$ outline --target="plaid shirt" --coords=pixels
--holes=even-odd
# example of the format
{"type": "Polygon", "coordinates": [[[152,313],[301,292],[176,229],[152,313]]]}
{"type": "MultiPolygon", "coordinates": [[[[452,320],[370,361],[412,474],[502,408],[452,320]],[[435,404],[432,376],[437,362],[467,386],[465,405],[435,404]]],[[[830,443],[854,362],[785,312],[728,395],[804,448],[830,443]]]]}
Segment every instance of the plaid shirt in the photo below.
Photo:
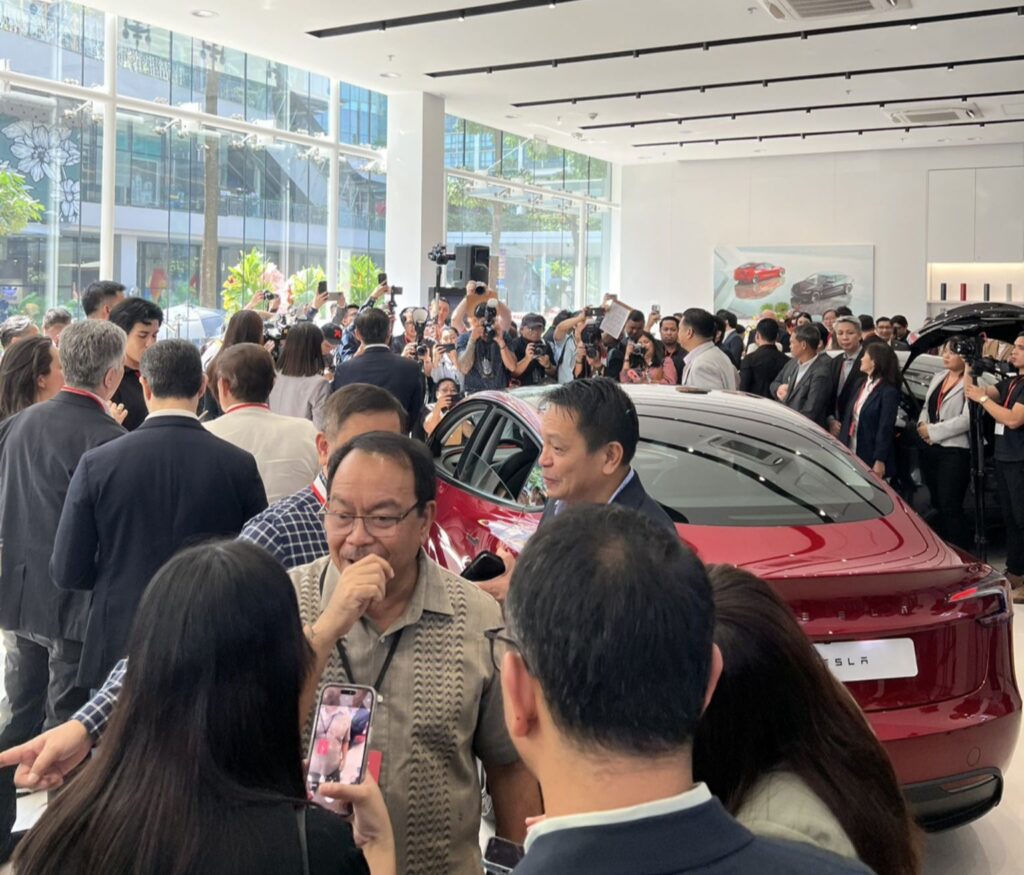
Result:
{"type": "Polygon", "coordinates": [[[98,741],[105,729],[122,688],[126,671],[127,659],[121,659],[115,666],[107,678],[102,687],[72,718],[84,725],[94,742],[98,741]]]}
{"type": "Polygon", "coordinates": [[[319,496],[326,495],[326,484],[322,471],[311,486],[305,488],[272,504],[247,523],[239,538],[262,547],[277,559],[287,570],[308,564],[328,554],[328,546],[324,530],[322,514],[323,501],[319,496]]]}

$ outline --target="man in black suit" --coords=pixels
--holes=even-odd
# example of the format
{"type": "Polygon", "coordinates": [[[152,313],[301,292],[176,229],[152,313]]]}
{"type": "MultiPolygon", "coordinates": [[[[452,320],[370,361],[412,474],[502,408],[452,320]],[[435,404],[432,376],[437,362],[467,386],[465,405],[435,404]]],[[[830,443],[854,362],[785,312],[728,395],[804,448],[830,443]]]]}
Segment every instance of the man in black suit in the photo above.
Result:
{"type": "Polygon", "coordinates": [[[141,597],[155,571],[180,548],[211,537],[238,536],[246,521],[267,507],[265,491],[253,456],[207,432],[194,414],[206,386],[198,350],[187,341],[175,339],[159,342],[145,352],[141,362],[141,381],[149,414],[144,424],[112,445],[99,447],[85,454],[72,478],[57,531],[50,568],[54,582],[61,589],[93,592],[78,678],[79,685],[97,689],[124,650],[130,626],[141,597]]]}
{"type": "Polygon", "coordinates": [[[637,510],[668,530],[675,532],[675,525],[662,506],[646,493],[638,475],[631,466],[639,439],[639,423],[636,409],[629,395],[613,380],[599,377],[577,380],[564,385],[546,396],[541,415],[541,434],[543,445],[539,459],[548,499],[541,521],[542,526],[568,507],[580,504],[617,504],[637,510]]]}
{"type": "Polygon", "coordinates": [[[418,422],[424,399],[424,377],[419,366],[413,360],[394,354],[388,344],[390,325],[387,314],[378,309],[367,309],[360,312],[355,321],[355,333],[361,344],[361,352],[338,366],[335,371],[332,387],[334,391],[353,383],[366,383],[384,388],[397,398],[406,411],[408,424],[418,422]]]}
{"type": "MultiPolygon", "coordinates": [[[[39,732],[65,722],[87,699],[88,691],[75,685],[90,603],[86,593],[63,593],[52,584],[49,562],[71,476],[85,452],[126,434],[110,415],[106,407],[122,379],[125,332],[107,321],[82,321],[63,330],[59,352],[66,387],[51,400],[30,407],[0,424],[0,538],[4,547],[0,580],[0,628],[6,629],[6,702],[10,716],[0,735],[0,750],[25,742],[39,732]]],[[[4,842],[13,827],[16,809],[12,769],[5,769],[0,779],[0,843],[4,842]]]]}
{"type": "Polygon", "coordinates": [[[714,315],[723,321],[725,328],[720,347],[729,357],[732,361],[734,366],[739,369],[744,348],[743,335],[739,332],[737,315],[729,310],[721,309],[714,315]]]}
{"type": "Polygon", "coordinates": [[[693,781],[692,754],[694,731],[722,673],[722,654],[713,642],[714,610],[711,587],[702,564],[675,535],[648,518],[622,507],[573,507],[540,530],[528,542],[515,569],[506,604],[506,627],[495,640],[507,728],[522,761],[539,781],[548,815],[527,836],[525,857],[515,868],[516,875],[548,875],[713,872],[722,875],[757,872],[763,875],[840,875],[869,872],[864,866],[809,845],[754,836],[731,817],[704,784],[693,781]],[[567,667],[584,666],[567,682],[567,667]]]}
{"type": "Polygon", "coordinates": [[[832,363],[828,355],[819,351],[821,335],[814,323],[806,323],[796,327],[791,340],[792,357],[772,384],[771,390],[774,398],[794,410],[802,414],[822,428],[826,428],[832,399],[832,363]]]}
{"type": "Polygon", "coordinates": [[[841,351],[831,362],[832,372],[832,394],[833,400],[827,421],[827,427],[834,436],[839,436],[848,408],[855,403],[859,390],[866,376],[860,369],[860,361],[862,354],[860,321],[854,316],[841,316],[834,322],[833,333],[841,351]]]}
{"type": "Polygon", "coordinates": [[[777,320],[771,318],[759,320],[753,337],[757,348],[742,359],[740,366],[740,390],[765,397],[771,397],[770,386],[785,366],[788,360],[786,356],[777,346],[779,328],[777,320]]]}

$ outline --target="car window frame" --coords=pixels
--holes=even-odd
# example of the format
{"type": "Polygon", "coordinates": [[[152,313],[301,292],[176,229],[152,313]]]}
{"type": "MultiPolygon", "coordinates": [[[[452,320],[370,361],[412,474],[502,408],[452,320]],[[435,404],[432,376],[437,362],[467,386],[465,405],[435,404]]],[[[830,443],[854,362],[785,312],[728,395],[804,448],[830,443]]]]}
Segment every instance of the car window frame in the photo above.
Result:
{"type": "Polygon", "coordinates": [[[442,469],[435,461],[435,469],[437,476],[445,482],[467,494],[497,506],[514,509],[525,514],[542,514],[546,504],[539,506],[527,506],[515,500],[503,499],[493,494],[469,485],[462,478],[467,456],[480,457],[478,449],[481,445],[486,446],[490,440],[496,427],[502,424],[502,417],[510,419],[520,426],[528,437],[538,448],[538,459],[543,446],[535,427],[511,409],[500,404],[488,401],[482,404],[487,411],[481,427],[467,445],[454,474],[442,469]]]}
{"type": "Polygon", "coordinates": [[[428,440],[427,445],[434,460],[435,475],[447,482],[452,476],[458,477],[464,465],[467,454],[471,452],[488,428],[492,418],[493,403],[481,399],[480,401],[469,401],[456,407],[445,417],[449,422],[442,421],[428,440]],[[483,415],[480,424],[463,448],[454,472],[450,472],[439,463],[445,447],[440,442],[460,423],[467,419],[478,410],[483,410],[483,415]],[[452,416],[457,413],[457,417],[452,416]]]}

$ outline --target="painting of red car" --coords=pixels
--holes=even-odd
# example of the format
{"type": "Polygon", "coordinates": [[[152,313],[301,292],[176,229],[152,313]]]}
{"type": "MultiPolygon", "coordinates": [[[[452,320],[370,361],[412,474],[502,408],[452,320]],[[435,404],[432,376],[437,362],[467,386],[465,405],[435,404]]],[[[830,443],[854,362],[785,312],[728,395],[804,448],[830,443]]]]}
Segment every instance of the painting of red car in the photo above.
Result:
{"type": "Polygon", "coordinates": [[[734,281],[738,283],[751,284],[759,283],[765,280],[785,277],[785,268],[763,262],[758,263],[748,262],[736,268],[733,275],[734,281]]]}
{"type": "MultiPolygon", "coordinates": [[[[1021,725],[1021,698],[1013,671],[1011,594],[1004,575],[945,544],[900,496],[825,431],[809,427],[804,417],[770,400],[730,392],[682,393],[672,386],[626,386],[638,410],[641,440],[632,464],[647,490],[675,520],[679,536],[707,563],[731,562],[764,578],[785,600],[821,656],[854,697],[889,754],[917,818],[928,829],[943,829],[970,822],[998,804],[1021,725]]],[[[429,441],[438,472],[437,516],[427,547],[431,556],[450,569],[461,570],[475,555],[503,544],[518,552],[539,523],[546,496],[538,417],[548,386],[503,393],[484,392],[464,400],[448,414],[429,441]]]]}

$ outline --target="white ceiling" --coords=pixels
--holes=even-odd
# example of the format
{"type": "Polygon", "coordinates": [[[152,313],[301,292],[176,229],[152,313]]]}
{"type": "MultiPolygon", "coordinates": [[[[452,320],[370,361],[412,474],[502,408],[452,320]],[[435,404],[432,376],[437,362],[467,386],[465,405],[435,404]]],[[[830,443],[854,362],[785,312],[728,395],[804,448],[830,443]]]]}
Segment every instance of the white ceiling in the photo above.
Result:
{"type": "Polygon", "coordinates": [[[308,36],[308,30],[487,4],[484,0],[378,0],[370,5],[326,0],[184,0],[86,0],[88,4],[305,68],[388,93],[413,90],[443,95],[450,113],[621,163],[737,157],[921,146],[1024,142],[1024,60],[945,69],[956,62],[1024,54],[1024,16],[1002,15],[989,18],[796,39],[514,71],[431,78],[427,72],[521,62],[854,24],[859,22],[907,19],[1016,5],[1007,0],[912,0],[912,8],[873,16],[776,22],[753,0],[584,0],[451,22],[426,24],[323,39],[308,36]],[[950,95],[970,98],[986,121],[1017,119],[1016,123],[906,131],[877,106],[805,112],[805,106],[871,101],[900,101],[950,95]],[[934,69],[716,89],[694,92],[516,108],[515,103],[627,92],[928,63],[944,65],[934,69]],[[642,143],[853,129],[844,135],[636,149],[642,143]],[[786,108],[784,113],[580,131],[580,126],[739,112],[786,108]],[[1020,90],[1015,96],[974,99],[976,93],[1020,90]],[[190,13],[199,8],[215,11],[217,18],[200,19],[190,13]],[[888,130],[858,134],[856,130],[881,127],[888,130]],[[381,78],[384,72],[400,73],[400,79],[381,78]]]}

